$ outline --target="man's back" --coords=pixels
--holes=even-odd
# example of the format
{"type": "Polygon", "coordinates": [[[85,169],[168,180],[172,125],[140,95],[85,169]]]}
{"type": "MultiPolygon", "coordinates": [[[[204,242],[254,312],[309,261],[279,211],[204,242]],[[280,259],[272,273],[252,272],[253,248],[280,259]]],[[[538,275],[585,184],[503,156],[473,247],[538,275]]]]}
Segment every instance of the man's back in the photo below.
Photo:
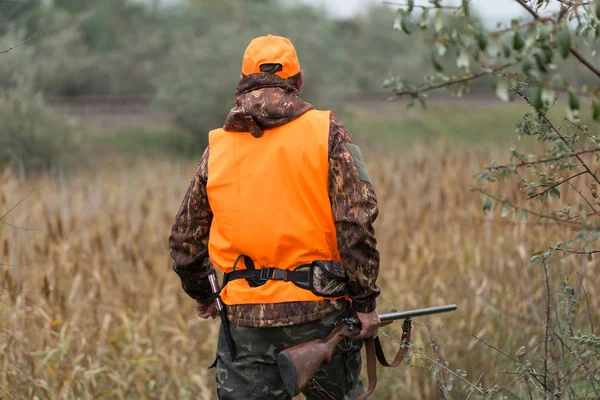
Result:
{"type": "MultiPolygon", "coordinates": [[[[207,190],[213,216],[209,242],[209,253],[213,265],[229,273],[239,255],[250,256],[257,268],[272,267],[288,270],[318,260],[340,260],[328,191],[328,145],[330,113],[311,110],[292,121],[264,132],[258,140],[245,132],[229,132],[222,129],[210,132],[211,152],[207,190]]],[[[263,286],[252,291],[242,279],[226,285],[221,294],[225,304],[257,304],[323,300],[309,291],[300,289],[290,282],[268,282],[263,286]]],[[[237,268],[244,268],[242,262],[237,268]]]]}

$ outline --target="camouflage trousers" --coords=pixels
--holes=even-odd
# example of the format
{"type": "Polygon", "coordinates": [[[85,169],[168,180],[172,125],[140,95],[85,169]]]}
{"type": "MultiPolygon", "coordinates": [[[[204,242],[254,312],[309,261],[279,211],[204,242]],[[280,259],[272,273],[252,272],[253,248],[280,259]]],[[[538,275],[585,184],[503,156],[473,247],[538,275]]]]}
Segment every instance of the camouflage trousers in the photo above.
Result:
{"type": "MultiPolygon", "coordinates": [[[[292,399],[286,391],[277,366],[277,356],[279,352],[289,347],[316,339],[323,339],[332,331],[335,322],[347,316],[349,310],[342,310],[326,316],[320,320],[303,324],[270,328],[251,328],[230,324],[232,338],[235,344],[236,358],[232,361],[222,328],[219,335],[216,368],[217,393],[220,400],[281,399],[292,399]]],[[[362,340],[345,339],[338,346],[330,364],[321,367],[302,393],[309,400],[353,400],[365,391],[360,378],[362,340]]]]}

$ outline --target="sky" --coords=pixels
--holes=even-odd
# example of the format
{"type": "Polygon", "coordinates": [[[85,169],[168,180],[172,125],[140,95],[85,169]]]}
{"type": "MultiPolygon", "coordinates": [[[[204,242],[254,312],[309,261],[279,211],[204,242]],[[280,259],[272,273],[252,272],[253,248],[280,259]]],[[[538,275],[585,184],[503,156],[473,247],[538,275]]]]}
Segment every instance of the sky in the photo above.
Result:
{"type": "MultiPolygon", "coordinates": [[[[472,0],[471,3],[484,20],[490,26],[494,26],[499,22],[507,23],[512,18],[520,17],[525,15],[522,7],[514,0],[472,0]]],[[[385,0],[285,0],[291,3],[306,3],[324,7],[333,16],[342,18],[346,17],[350,17],[360,12],[372,4],[383,4],[385,0]]],[[[461,0],[443,0],[442,4],[447,5],[454,4],[452,5],[460,4],[461,0]]],[[[158,0],[163,4],[174,4],[182,0],[158,0]]],[[[430,4],[428,0],[415,0],[415,4],[430,4]]],[[[389,0],[401,3],[406,3],[406,0],[389,0]]],[[[553,1],[555,7],[559,5],[558,1],[553,1]]],[[[140,0],[148,2],[153,0],[140,0]]]]}
{"type": "MultiPolygon", "coordinates": [[[[524,15],[522,7],[514,0],[473,0],[472,4],[488,24],[493,25],[500,21],[507,22],[512,18],[524,15]]],[[[339,17],[349,17],[359,12],[371,4],[382,4],[383,0],[287,0],[293,2],[307,3],[315,5],[322,5],[333,15],[339,17]]],[[[442,4],[456,4],[461,2],[458,0],[444,0],[442,4]]],[[[414,4],[429,4],[428,0],[416,0],[414,4]]],[[[407,2],[403,0],[395,0],[402,4],[407,2]]]]}

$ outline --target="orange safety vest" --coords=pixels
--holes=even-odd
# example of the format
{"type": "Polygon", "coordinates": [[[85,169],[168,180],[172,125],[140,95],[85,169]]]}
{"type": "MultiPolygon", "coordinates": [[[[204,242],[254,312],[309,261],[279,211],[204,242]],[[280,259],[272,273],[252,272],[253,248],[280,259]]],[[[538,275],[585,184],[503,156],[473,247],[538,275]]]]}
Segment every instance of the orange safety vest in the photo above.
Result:
{"type": "MultiPolygon", "coordinates": [[[[242,254],[251,257],[257,269],[270,267],[291,270],[302,264],[308,264],[315,260],[328,260],[341,261],[337,243],[336,231],[328,191],[329,160],[328,155],[329,125],[331,112],[313,110],[284,125],[265,131],[262,137],[256,138],[246,132],[231,132],[220,129],[210,131],[207,193],[213,216],[209,239],[209,256],[214,266],[226,273],[232,272],[235,260],[242,254]]],[[[325,299],[290,282],[270,280],[260,287],[251,287],[245,278],[228,282],[221,292],[222,301],[227,305],[276,303],[302,301],[315,301],[325,299]]],[[[238,262],[236,270],[245,269],[244,262],[238,262]]]]}

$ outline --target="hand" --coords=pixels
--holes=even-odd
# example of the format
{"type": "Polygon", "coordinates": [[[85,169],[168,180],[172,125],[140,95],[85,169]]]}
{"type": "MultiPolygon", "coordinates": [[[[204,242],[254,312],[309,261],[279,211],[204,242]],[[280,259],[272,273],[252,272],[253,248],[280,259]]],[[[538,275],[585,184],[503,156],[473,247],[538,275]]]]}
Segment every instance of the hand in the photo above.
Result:
{"type": "Polygon", "coordinates": [[[196,309],[198,314],[200,318],[204,319],[213,318],[213,319],[217,316],[218,312],[216,304],[216,302],[213,302],[207,305],[199,302],[196,302],[196,309]]]}
{"type": "Polygon", "coordinates": [[[376,310],[369,313],[361,313],[357,312],[356,314],[361,323],[362,328],[359,334],[353,336],[352,339],[359,339],[370,338],[376,336],[378,328],[381,322],[378,315],[376,310]]]}

